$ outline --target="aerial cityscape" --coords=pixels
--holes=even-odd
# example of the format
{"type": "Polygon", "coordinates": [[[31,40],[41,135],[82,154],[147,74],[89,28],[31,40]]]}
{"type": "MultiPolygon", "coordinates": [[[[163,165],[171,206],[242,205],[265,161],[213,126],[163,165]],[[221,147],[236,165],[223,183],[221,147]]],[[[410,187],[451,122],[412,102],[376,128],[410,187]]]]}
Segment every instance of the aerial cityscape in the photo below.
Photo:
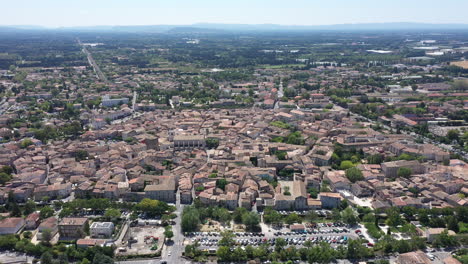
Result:
{"type": "Polygon", "coordinates": [[[468,21],[421,22],[347,23],[296,25],[257,23],[222,23],[215,20],[209,23],[159,23],[144,25],[108,25],[93,21],[97,25],[58,25],[13,26],[1,20],[0,36],[0,263],[84,264],[271,263],[329,263],[468,264],[468,21]]]}

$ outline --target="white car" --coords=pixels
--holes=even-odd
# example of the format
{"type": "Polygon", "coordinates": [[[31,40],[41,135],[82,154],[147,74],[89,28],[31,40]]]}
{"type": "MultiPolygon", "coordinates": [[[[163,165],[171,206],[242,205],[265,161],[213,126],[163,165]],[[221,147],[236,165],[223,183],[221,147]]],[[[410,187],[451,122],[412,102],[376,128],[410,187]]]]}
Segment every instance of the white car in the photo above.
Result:
{"type": "Polygon", "coordinates": [[[171,251],[169,251],[168,254],[168,256],[171,256],[171,251]]]}

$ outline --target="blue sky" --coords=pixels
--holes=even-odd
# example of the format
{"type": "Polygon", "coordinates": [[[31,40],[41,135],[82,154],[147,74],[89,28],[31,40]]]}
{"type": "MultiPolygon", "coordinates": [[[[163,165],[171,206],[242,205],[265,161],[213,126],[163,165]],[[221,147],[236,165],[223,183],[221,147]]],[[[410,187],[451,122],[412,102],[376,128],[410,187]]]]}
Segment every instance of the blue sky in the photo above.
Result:
{"type": "Polygon", "coordinates": [[[56,0],[1,0],[1,8],[0,25],[39,25],[51,27],[75,26],[110,25],[147,25],[168,24],[179,25],[203,22],[215,23],[272,24],[295,25],[318,25],[352,23],[411,22],[438,23],[468,23],[468,0],[447,0],[443,1],[427,0],[165,0],[56,0]]]}

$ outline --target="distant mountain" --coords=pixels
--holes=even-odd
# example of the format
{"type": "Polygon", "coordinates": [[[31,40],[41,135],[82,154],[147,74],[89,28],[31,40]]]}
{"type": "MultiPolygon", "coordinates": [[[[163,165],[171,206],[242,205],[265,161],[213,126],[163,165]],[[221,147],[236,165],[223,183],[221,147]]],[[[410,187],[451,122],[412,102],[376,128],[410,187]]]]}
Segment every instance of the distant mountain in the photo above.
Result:
{"type": "Polygon", "coordinates": [[[225,33],[227,32],[225,29],[217,28],[195,27],[197,26],[177,26],[179,27],[175,27],[167,31],[167,33],[201,33],[205,34],[210,33],[225,33]]]}
{"type": "Polygon", "coordinates": [[[254,25],[244,24],[220,24],[202,23],[194,24],[193,27],[198,27],[220,29],[235,31],[305,31],[328,30],[348,30],[352,31],[365,30],[411,30],[448,29],[459,30],[464,29],[468,30],[468,24],[437,24],[421,23],[400,22],[396,23],[369,23],[347,24],[325,25],[314,25],[310,26],[304,25],[288,25],[266,24],[258,24],[254,25]]]}
{"type": "Polygon", "coordinates": [[[210,33],[233,32],[258,31],[365,31],[418,30],[468,30],[468,24],[439,24],[421,23],[400,22],[396,23],[367,23],[347,24],[325,25],[289,25],[267,24],[227,24],[205,23],[199,23],[191,25],[158,25],[114,26],[94,26],[72,27],[48,28],[37,26],[0,26],[0,31],[25,30],[41,30],[64,31],[95,32],[150,33],[210,33]]]}

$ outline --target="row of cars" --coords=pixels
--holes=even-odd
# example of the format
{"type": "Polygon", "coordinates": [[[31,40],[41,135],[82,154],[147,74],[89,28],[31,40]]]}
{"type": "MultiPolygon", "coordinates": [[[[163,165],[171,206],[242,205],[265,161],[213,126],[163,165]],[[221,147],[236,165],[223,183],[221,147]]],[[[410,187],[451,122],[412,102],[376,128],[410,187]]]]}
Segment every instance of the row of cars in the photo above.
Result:
{"type": "Polygon", "coordinates": [[[276,236],[290,236],[300,234],[321,234],[340,233],[347,233],[350,231],[346,228],[335,228],[331,229],[311,229],[305,230],[301,232],[282,232],[280,231],[272,233],[276,236]]]}
{"type": "MultiPolygon", "coordinates": [[[[345,244],[349,241],[347,236],[330,236],[308,237],[304,237],[299,237],[283,238],[287,245],[296,245],[300,246],[305,244],[307,240],[311,242],[311,243],[316,244],[324,242],[330,244],[345,244]]],[[[264,238],[238,238],[240,239],[235,239],[236,245],[243,246],[251,245],[252,246],[257,246],[262,244],[266,244],[272,246],[276,244],[279,238],[270,238],[272,239],[264,238]]],[[[215,238],[202,238],[198,240],[201,246],[209,247],[213,246],[217,246],[219,239],[215,238]]],[[[197,239],[194,239],[193,242],[197,239]]]]}

